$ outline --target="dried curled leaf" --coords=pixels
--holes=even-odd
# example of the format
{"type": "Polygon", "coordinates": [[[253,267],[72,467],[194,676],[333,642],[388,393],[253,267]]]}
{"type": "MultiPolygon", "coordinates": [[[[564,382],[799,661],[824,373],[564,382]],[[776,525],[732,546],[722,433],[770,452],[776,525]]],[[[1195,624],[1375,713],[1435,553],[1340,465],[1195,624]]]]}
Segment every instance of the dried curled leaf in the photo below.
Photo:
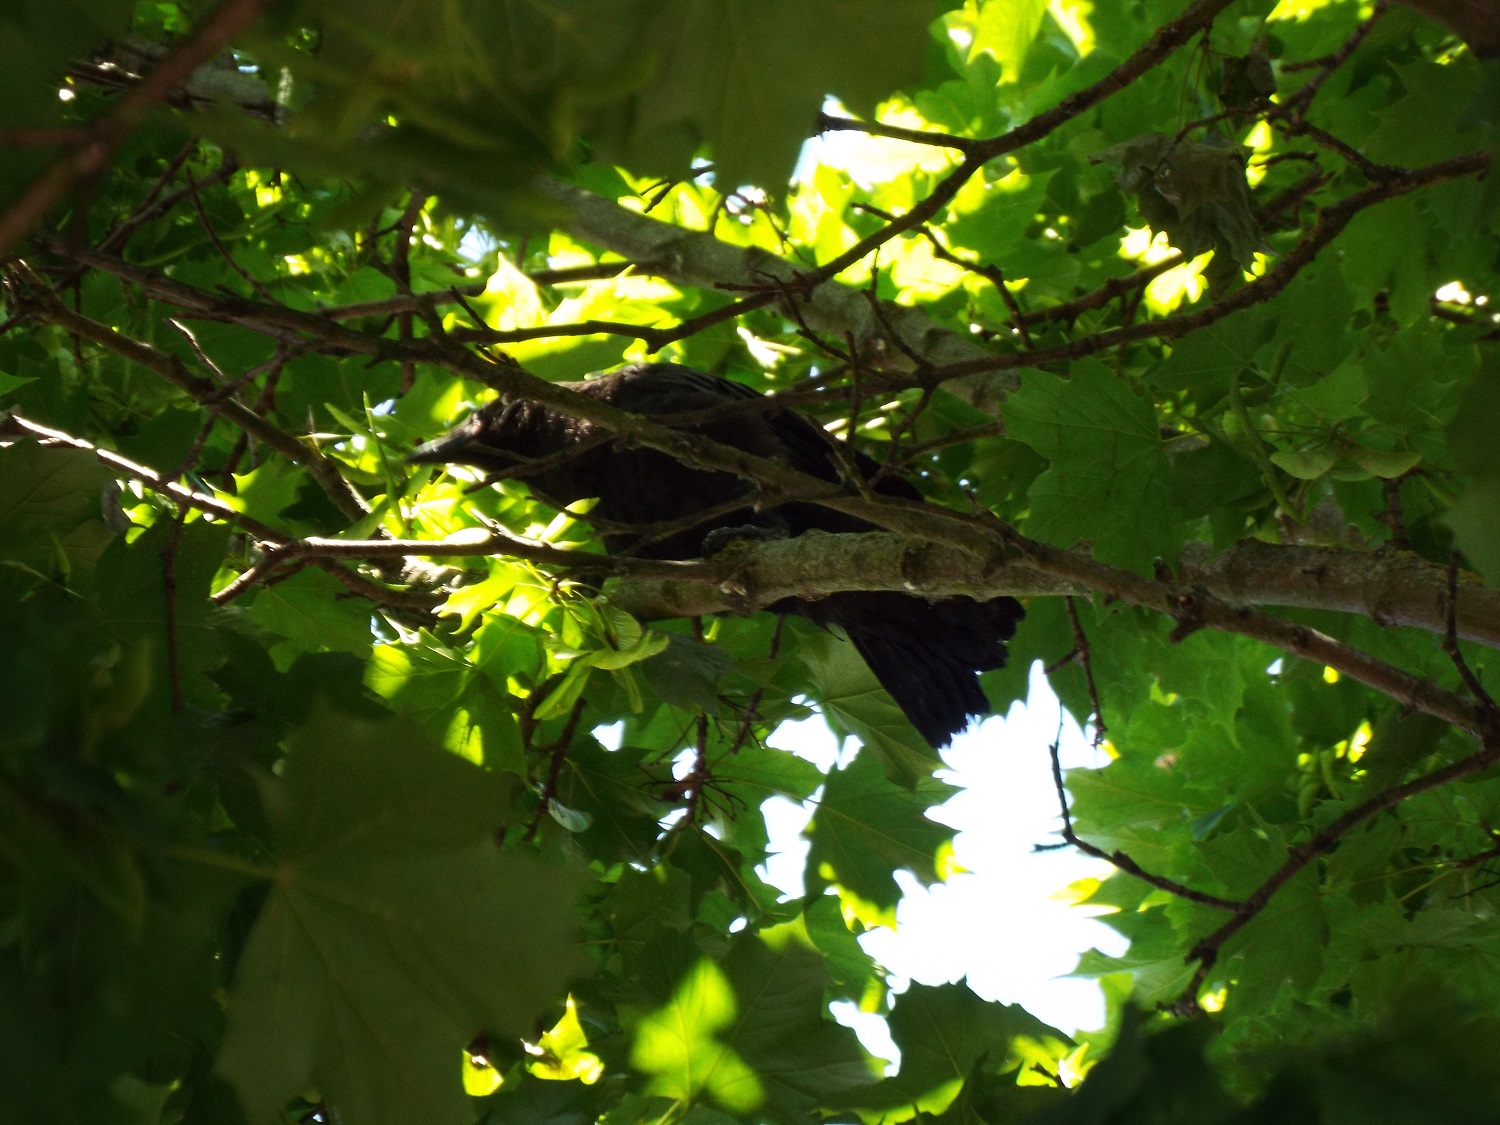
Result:
{"type": "Polygon", "coordinates": [[[1245,176],[1245,155],[1242,147],[1172,139],[1161,133],[1147,133],[1091,155],[1091,162],[1116,164],[1118,183],[1135,198],[1141,215],[1154,229],[1165,231],[1174,246],[1190,257],[1213,249],[1216,259],[1209,269],[1209,278],[1217,284],[1230,280],[1237,270],[1250,270],[1256,250],[1267,250],[1245,176]]]}

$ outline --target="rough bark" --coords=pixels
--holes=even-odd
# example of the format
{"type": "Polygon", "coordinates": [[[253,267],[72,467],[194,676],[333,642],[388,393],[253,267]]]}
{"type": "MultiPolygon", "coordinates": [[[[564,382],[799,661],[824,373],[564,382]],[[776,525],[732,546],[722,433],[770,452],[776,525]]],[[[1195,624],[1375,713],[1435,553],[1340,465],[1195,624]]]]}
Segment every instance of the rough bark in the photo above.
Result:
{"type": "MultiPolygon", "coordinates": [[[[1019,597],[1099,594],[1138,602],[1133,583],[1112,590],[1107,583],[1085,586],[1044,570],[996,535],[991,552],[907,539],[895,534],[835,535],[809,533],[795,539],[736,547],[710,561],[684,565],[681,579],[623,579],[609,587],[612,599],[625,610],[648,619],[726,612],[753,613],[789,596],[814,597],[847,590],[896,590],[936,597],[963,595],[981,599],[1007,593],[1019,597]]],[[[1178,576],[1178,586],[1199,589],[1231,608],[1285,607],[1361,615],[1384,627],[1410,627],[1441,635],[1446,630],[1447,575],[1444,568],[1410,554],[1393,551],[1366,553],[1325,548],[1276,546],[1245,540],[1212,559],[1188,551],[1178,576]]],[[[1458,637],[1500,649],[1500,593],[1461,579],[1458,585],[1458,637]]]]}
{"type": "MultiPolygon", "coordinates": [[[[577,238],[636,262],[649,272],[680,285],[711,289],[724,284],[740,286],[779,283],[794,287],[805,268],[757,247],[736,246],[705,232],[691,231],[625,208],[601,196],[550,177],[538,177],[533,186],[568,212],[562,224],[577,238]]],[[[852,337],[861,355],[898,368],[910,365],[901,348],[887,339],[893,331],[906,349],[936,367],[991,358],[994,354],[966,335],[944,327],[918,309],[881,301],[878,316],[863,290],[832,280],[799,297],[799,313],[811,330],[826,334],[842,346],[846,336],[852,337]]],[[[1018,374],[1008,371],[947,381],[943,388],[992,413],[1002,397],[1020,384],[1018,374]]]]}

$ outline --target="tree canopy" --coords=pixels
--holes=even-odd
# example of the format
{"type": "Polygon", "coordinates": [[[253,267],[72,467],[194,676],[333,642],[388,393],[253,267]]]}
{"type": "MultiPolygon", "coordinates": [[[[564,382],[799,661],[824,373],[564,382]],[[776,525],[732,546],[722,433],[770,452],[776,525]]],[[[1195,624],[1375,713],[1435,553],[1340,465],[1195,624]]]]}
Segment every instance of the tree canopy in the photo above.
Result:
{"type": "Polygon", "coordinates": [[[1494,1121],[1500,1109],[1500,714],[1485,684],[1500,640],[1499,178],[1489,172],[1500,101],[1494,18],[1480,3],[1329,0],[554,0],[546,4],[377,0],[16,0],[0,12],[0,684],[0,1117],[26,1122],[665,1125],[940,1120],[947,1124],[1494,1121]],[[857,935],[894,921],[900,870],[931,883],[953,872],[941,764],[840,636],[760,611],[783,598],[851,590],[1025,599],[1009,666],[982,681],[997,712],[1022,698],[1034,663],[1110,755],[1106,767],[1058,774],[1059,844],[1110,860],[1117,873],[1078,892],[1130,941],[1123,957],[1086,954],[1077,972],[1105,982],[1111,1024],[1078,1040],[957,984],[892,992],[857,935]],[[885,530],[745,544],[690,562],[605,555],[586,503],[557,512],[517,481],[404,462],[410,451],[496,395],[548,402],[640,446],[743,477],[759,502],[823,503],[885,530]],[[685,364],[771,394],[743,409],[795,409],[923,490],[925,506],[807,476],[556,385],[647,357],[685,364]],[[805,897],[786,900],[763,879],[769,797],[811,803],[805,897]],[[860,748],[828,772],[767,741],[781,723],[816,713],[860,748]],[[827,1009],[840,998],[887,1015],[903,1061],[890,1074],[827,1009]]]}

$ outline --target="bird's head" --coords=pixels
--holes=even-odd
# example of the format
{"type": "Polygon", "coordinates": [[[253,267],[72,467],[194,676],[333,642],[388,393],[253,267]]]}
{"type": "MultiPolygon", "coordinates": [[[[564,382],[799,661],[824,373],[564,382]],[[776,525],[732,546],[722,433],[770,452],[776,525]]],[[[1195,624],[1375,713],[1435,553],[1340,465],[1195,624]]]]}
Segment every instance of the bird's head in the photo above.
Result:
{"type": "Polygon", "coordinates": [[[420,445],[406,460],[411,464],[460,464],[472,466],[491,473],[499,472],[548,452],[542,413],[534,403],[502,398],[481,407],[443,436],[420,445]]]}

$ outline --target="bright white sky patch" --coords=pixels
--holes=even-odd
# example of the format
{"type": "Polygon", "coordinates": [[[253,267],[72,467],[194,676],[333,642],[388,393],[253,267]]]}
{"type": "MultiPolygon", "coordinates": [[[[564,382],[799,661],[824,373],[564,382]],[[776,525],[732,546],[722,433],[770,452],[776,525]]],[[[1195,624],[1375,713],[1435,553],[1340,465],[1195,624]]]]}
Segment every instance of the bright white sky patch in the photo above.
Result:
{"type": "MultiPolygon", "coordinates": [[[[893,974],[892,984],[903,990],[909,980],[932,985],[966,978],[974,992],[985,999],[1017,1004],[1066,1033],[1103,1026],[1103,995],[1095,982],[1066,978],[1081,952],[1096,947],[1118,956],[1128,943],[1082,907],[1070,906],[1058,893],[1077,880],[1108,875],[1110,866],[1069,849],[1037,853],[1033,845],[1054,843],[1060,822],[1047,749],[1057,732],[1060,705],[1037,664],[1032,671],[1028,701],[961,734],[942,755],[949,768],[939,776],[963,790],[934,813],[939,820],[956,828],[956,861],[969,871],[926,889],[909,876],[897,875],[906,896],[898,909],[898,930],[876,930],[861,937],[863,947],[893,974]]],[[[773,855],[763,869],[765,879],[790,895],[800,895],[808,843],[799,836],[810,815],[799,805],[779,797],[764,805],[773,855]]],[[[835,741],[820,719],[783,725],[772,742],[829,768],[837,752],[835,741]]],[[[1068,717],[1063,729],[1063,768],[1102,765],[1105,761],[1068,717]]],[[[852,1006],[835,1014],[859,1032],[873,1053],[890,1058],[894,1051],[852,1006]]]]}

